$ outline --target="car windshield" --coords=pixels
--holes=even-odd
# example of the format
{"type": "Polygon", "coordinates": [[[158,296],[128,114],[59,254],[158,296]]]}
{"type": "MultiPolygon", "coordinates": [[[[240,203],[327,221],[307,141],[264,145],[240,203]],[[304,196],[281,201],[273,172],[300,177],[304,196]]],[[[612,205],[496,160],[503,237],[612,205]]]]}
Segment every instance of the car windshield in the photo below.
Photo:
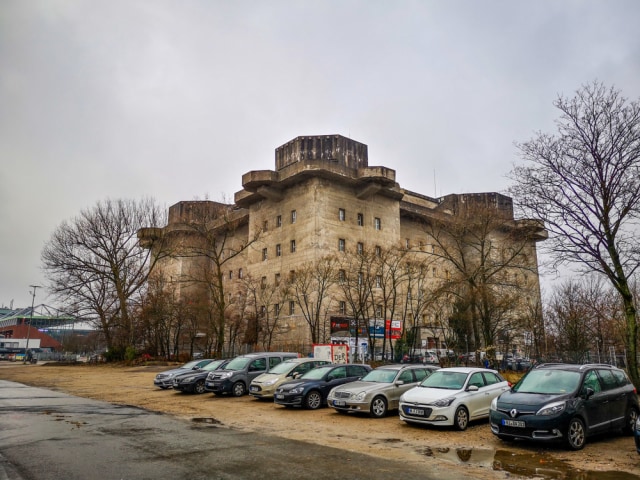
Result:
{"type": "Polygon", "coordinates": [[[318,367],[309,371],[300,377],[300,378],[305,379],[322,379],[324,375],[328,372],[334,368],[332,367],[318,367]]]}
{"type": "Polygon", "coordinates": [[[268,373],[275,374],[281,374],[290,373],[288,372],[300,363],[297,362],[285,361],[280,363],[274,367],[270,369],[268,373]]]}
{"type": "Polygon", "coordinates": [[[462,389],[468,374],[463,372],[459,372],[443,370],[438,370],[434,372],[420,383],[420,387],[457,390],[462,389]]]}
{"type": "Polygon", "coordinates": [[[580,373],[576,371],[572,371],[549,369],[535,369],[530,371],[513,387],[513,391],[523,393],[558,394],[562,394],[575,391],[578,387],[580,380],[580,373]]]}
{"type": "Polygon", "coordinates": [[[392,383],[394,380],[398,372],[398,370],[385,369],[382,368],[373,370],[366,375],[360,380],[368,382],[385,383],[392,383]]]}
{"type": "Polygon", "coordinates": [[[243,357],[237,357],[230,361],[225,368],[225,370],[237,371],[238,370],[243,370],[251,360],[251,358],[243,357]]]}
{"type": "Polygon", "coordinates": [[[195,360],[186,363],[179,368],[191,369],[198,365],[197,364],[201,362],[201,360],[195,360]]]}
{"type": "Polygon", "coordinates": [[[215,360],[206,365],[201,368],[201,370],[206,371],[212,371],[217,369],[220,365],[226,361],[227,360],[215,360]]]}

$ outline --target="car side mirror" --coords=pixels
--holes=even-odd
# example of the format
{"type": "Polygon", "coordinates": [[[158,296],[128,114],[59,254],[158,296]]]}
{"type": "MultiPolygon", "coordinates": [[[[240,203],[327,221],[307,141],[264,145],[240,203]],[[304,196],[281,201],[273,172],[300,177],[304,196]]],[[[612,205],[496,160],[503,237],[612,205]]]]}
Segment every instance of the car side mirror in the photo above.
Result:
{"type": "Polygon", "coordinates": [[[470,392],[475,392],[479,390],[479,389],[477,385],[469,385],[466,390],[470,392]]]}
{"type": "Polygon", "coordinates": [[[406,383],[402,380],[399,380],[395,382],[395,385],[398,386],[404,385],[406,383]]]}
{"type": "Polygon", "coordinates": [[[587,400],[592,396],[596,393],[595,392],[593,388],[587,387],[584,392],[584,396],[585,400],[587,400]]]}

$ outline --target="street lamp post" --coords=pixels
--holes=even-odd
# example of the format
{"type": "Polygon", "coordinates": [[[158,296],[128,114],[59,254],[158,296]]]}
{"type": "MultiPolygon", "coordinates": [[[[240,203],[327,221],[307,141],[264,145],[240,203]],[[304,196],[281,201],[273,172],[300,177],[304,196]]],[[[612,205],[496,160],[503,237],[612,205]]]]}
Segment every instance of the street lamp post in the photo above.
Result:
{"type": "Polygon", "coordinates": [[[23,363],[26,363],[27,359],[27,355],[29,350],[30,330],[31,324],[33,320],[34,306],[35,301],[36,289],[40,287],[40,286],[35,285],[31,285],[29,286],[33,289],[31,293],[32,295],[32,303],[30,315],[30,320],[28,328],[27,338],[25,350],[25,354],[23,359],[23,363]]]}

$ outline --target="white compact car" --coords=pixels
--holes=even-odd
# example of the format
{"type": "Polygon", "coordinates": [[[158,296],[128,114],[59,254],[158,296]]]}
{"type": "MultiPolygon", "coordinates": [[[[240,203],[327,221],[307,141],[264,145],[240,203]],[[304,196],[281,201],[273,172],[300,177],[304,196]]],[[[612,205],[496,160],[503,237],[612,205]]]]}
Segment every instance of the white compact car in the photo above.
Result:
{"type": "Polygon", "coordinates": [[[439,369],[426,378],[417,386],[404,393],[400,399],[399,408],[400,419],[408,423],[455,426],[458,430],[466,430],[469,421],[488,417],[492,400],[510,388],[510,384],[496,371],[488,369],[459,367],[439,369]]]}

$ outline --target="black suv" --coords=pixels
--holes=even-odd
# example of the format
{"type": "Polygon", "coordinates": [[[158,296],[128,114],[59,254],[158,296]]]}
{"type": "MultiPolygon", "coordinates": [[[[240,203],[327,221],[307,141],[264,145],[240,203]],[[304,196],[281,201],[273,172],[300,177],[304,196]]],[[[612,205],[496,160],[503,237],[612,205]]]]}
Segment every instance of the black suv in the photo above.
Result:
{"type": "Polygon", "coordinates": [[[593,434],[619,429],[632,434],[640,409],[637,391],[623,370],[604,364],[573,365],[569,364],[541,364],[531,370],[510,390],[493,400],[490,411],[490,423],[492,432],[502,440],[523,439],[542,441],[564,441],[569,448],[576,450],[584,447],[587,437],[593,434]]]}

